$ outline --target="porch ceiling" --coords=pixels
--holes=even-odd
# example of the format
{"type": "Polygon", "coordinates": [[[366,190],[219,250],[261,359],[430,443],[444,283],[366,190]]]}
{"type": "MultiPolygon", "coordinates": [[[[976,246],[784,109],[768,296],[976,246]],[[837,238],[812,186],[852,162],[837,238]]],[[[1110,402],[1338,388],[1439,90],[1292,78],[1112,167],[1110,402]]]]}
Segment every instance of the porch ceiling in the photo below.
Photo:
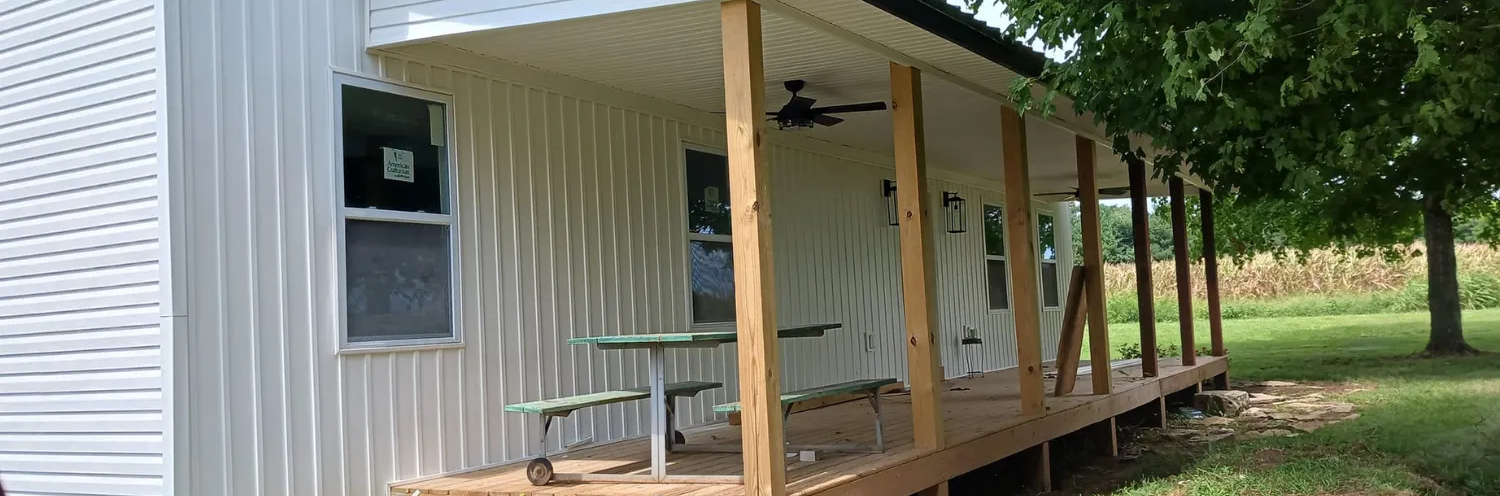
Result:
{"type": "MultiPolygon", "coordinates": [[[[992,98],[970,90],[977,86],[1002,95],[1017,74],[859,0],[785,0],[765,10],[763,24],[767,111],[778,109],[791,95],[781,86],[784,80],[803,79],[809,83],[801,95],[818,99],[819,105],[889,100],[889,60],[869,48],[811,27],[794,16],[810,15],[832,23],[854,35],[917,60],[963,80],[965,87],[928,72],[923,79],[927,152],[931,166],[998,182],[1002,179],[999,117],[1001,105],[992,98]]],[[[709,112],[723,111],[719,2],[694,2],[664,7],[470,33],[438,40],[449,46],[601,84],[709,112]]],[[[1049,121],[1029,116],[1027,133],[1033,190],[1037,194],[1067,191],[1076,186],[1073,132],[1049,121]]],[[[847,120],[839,125],[795,132],[811,137],[884,154],[893,152],[891,119],[887,112],[840,115],[847,120]]],[[[1126,186],[1128,182],[1124,164],[1105,146],[1098,145],[1100,187],[1126,186]]],[[[1166,195],[1165,183],[1152,186],[1152,195],[1166,195]]]]}

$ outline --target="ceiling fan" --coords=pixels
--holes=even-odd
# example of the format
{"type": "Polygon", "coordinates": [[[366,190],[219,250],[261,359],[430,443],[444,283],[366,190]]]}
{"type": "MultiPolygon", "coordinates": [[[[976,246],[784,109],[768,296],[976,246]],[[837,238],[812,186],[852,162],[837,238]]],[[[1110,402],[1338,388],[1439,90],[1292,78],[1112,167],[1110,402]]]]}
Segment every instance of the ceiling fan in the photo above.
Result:
{"type": "Polygon", "coordinates": [[[819,107],[813,107],[817,99],[800,96],[797,94],[805,88],[805,80],[789,80],[784,83],[785,89],[793,94],[791,99],[777,111],[767,113],[781,130],[794,129],[810,129],[816,125],[831,126],[841,123],[845,120],[828,114],[880,111],[887,110],[887,105],[884,101],[819,107]]]}
{"type": "MultiPolygon", "coordinates": [[[[1100,188],[1098,191],[1101,196],[1116,196],[1129,193],[1130,189],[1128,186],[1123,187],[1112,187],[1100,188]]],[[[1078,199],[1080,192],[1079,188],[1076,187],[1067,192],[1043,193],[1033,195],[1038,197],[1047,196],[1051,196],[1068,195],[1064,201],[1069,201],[1078,199]]]]}

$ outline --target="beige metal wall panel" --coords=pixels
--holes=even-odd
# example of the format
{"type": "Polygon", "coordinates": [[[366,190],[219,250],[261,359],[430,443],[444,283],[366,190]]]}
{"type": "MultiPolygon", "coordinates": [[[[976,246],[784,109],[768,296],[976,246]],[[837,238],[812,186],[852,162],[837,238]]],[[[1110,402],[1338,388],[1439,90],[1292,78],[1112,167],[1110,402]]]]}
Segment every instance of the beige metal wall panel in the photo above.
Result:
{"type": "MultiPolygon", "coordinates": [[[[682,142],[713,148],[723,147],[722,116],[453,49],[426,46],[373,55],[360,50],[360,5],[352,0],[221,0],[183,5],[183,163],[192,165],[186,181],[186,277],[174,285],[191,296],[182,311],[193,338],[173,356],[178,371],[191,377],[177,426],[191,456],[175,460],[185,494],[383,495],[391,482],[534,457],[538,431],[533,417],[501,411],[503,404],[645,384],[645,354],[567,346],[567,338],[588,335],[686,330],[689,311],[682,142]],[[339,352],[334,187],[333,71],[378,77],[454,95],[462,345],[419,350],[339,352]]],[[[786,387],[804,387],[859,376],[904,376],[896,229],[885,225],[879,179],[890,177],[889,157],[817,140],[772,132],[771,150],[779,320],[784,324],[837,321],[846,325],[824,339],[783,341],[786,387]]],[[[969,198],[970,234],[938,236],[945,333],[970,321],[994,339],[986,349],[987,369],[1015,363],[1007,315],[983,312],[980,197],[999,201],[997,185],[945,175],[932,184],[969,198]]],[[[728,387],[685,401],[680,420],[684,425],[715,421],[711,405],[734,399],[734,352],[723,348],[669,353],[670,379],[720,380],[728,387]]],[[[579,411],[555,427],[552,448],[640,435],[646,404],[627,404],[579,411]]],[[[943,345],[950,375],[956,374],[957,338],[943,345]]]]}

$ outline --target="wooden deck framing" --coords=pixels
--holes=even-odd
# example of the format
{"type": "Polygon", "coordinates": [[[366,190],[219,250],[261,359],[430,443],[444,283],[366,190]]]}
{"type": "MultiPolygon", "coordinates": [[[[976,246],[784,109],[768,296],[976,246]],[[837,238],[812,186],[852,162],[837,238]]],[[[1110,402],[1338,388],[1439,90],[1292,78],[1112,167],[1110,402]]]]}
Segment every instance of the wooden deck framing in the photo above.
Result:
{"type": "MultiPolygon", "coordinates": [[[[1091,379],[1080,378],[1075,393],[1060,397],[1048,397],[1043,415],[1023,416],[1015,369],[972,379],[956,379],[946,382],[941,394],[947,444],[944,449],[925,452],[914,447],[909,396],[892,395],[883,400],[887,451],[874,454],[828,453],[815,462],[787,461],[787,494],[795,495],[911,494],[1061,436],[1105,422],[1122,413],[1227,372],[1226,357],[1199,357],[1197,366],[1183,366],[1178,359],[1161,359],[1159,377],[1142,377],[1139,367],[1113,371],[1111,394],[1092,395],[1091,379]]],[[[744,495],[746,490],[741,485],[710,485],[555,483],[544,487],[532,486],[524,476],[524,462],[392,486],[392,494],[471,496],[548,495],[744,495]]],[[[866,443],[873,438],[873,414],[866,402],[850,402],[792,415],[787,422],[786,440],[800,444],[866,443]]],[[[636,439],[581,449],[550,457],[559,472],[645,473],[650,450],[644,440],[636,439]]],[[[675,474],[738,475],[743,471],[740,454],[674,453],[669,458],[669,471],[675,474]]],[[[739,443],[740,429],[723,423],[688,430],[689,443],[739,443]]]]}

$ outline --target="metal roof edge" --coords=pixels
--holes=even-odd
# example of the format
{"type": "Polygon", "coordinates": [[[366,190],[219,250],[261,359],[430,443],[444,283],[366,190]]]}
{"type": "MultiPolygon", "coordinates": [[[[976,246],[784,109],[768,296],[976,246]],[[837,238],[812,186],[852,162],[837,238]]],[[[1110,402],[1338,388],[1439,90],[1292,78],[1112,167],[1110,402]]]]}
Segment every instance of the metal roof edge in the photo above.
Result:
{"type": "Polygon", "coordinates": [[[863,1],[911,24],[947,40],[977,55],[1008,68],[1022,76],[1035,78],[1041,76],[1047,60],[1043,54],[1035,51],[1018,42],[1004,38],[1001,31],[992,27],[956,6],[948,4],[943,0],[863,0],[863,1]]]}

